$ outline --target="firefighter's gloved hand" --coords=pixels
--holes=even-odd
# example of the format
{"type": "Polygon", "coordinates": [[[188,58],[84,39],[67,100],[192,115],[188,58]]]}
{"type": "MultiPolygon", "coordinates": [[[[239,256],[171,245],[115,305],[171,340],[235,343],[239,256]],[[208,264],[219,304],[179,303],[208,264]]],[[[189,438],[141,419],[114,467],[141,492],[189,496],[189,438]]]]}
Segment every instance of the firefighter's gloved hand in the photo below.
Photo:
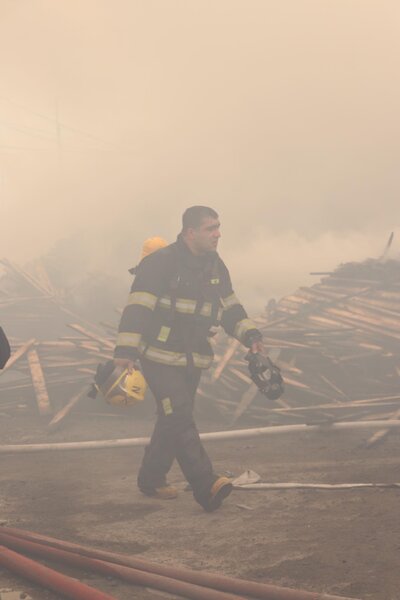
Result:
{"type": "Polygon", "coordinates": [[[113,362],[110,360],[103,364],[101,363],[97,365],[96,373],[94,377],[94,381],[87,395],[90,398],[95,399],[99,390],[99,384],[105,381],[110,375],[115,367],[114,366],[113,362]]]}
{"type": "Polygon", "coordinates": [[[260,353],[263,351],[262,336],[261,332],[257,329],[251,329],[246,333],[244,341],[244,345],[249,348],[252,353],[260,353]]]}

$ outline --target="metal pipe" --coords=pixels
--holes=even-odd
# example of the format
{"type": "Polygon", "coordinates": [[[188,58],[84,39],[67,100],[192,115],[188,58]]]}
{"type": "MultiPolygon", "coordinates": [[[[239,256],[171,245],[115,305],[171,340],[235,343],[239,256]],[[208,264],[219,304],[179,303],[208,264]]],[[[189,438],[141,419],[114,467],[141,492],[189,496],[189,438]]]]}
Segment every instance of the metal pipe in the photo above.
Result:
{"type": "Polygon", "coordinates": [[[165,576],[194,584],[212,588],[230,593],[243,595],[262,600],[357,600],[331,595],[286,588],[264,583],[259,583],[202,571],[197,571],[186,568],[154,563],[132,556],[100,550],[85,546],[59,540],[55,538],[38,534],[28,531],[4,526],[0,528],[0,536],[3,531],[12,536],[32,541],[73,552],[85,556],[107,561],[111,563],[132,567],[136,569],[165,576]]]}
{"type": "Polygon", "coordinates": [[[87,585],[27,558],[7,548],[0,546],[0,565],[6,568],[14,573],[72,600],[116,600],[114,596],[111,596],[87,585]]]}

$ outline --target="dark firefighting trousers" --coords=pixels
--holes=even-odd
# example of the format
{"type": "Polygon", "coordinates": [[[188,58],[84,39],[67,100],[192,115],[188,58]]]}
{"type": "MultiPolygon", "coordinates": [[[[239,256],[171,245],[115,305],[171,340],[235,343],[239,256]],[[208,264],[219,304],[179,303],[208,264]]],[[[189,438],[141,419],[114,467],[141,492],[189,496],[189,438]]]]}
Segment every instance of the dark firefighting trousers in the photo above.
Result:
{"type": "Polygon", "coordinates": [[[201,375],[201,370],[194,367],[169,366],[142,359],[141,362],[143,374],[155,398],[157,406],[157,419],[150,443],[146,448],[144,456],[138,477],[138,486],[145,493],[151,494],[155,489],[166,485],[166,476],[176,458],[181,469],[186,479],[192,487],[194,498],[202,505],[206,503],[209,498],[211,488],[217,477],[213,471],[212,464],[201,442],[198,431],[193,419],[193,411],[194,399],[201,375]]]}

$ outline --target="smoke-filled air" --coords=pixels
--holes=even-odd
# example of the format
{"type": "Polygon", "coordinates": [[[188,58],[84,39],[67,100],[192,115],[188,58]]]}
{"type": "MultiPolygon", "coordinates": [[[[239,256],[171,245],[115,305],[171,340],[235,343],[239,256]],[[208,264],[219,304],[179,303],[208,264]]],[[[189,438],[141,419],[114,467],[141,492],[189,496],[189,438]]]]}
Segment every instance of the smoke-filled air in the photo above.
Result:
{"type": "MultiPolygon", "coordinates": [[[[0,6],[0,185],[1,218],[0,255],[22,264],[49,254],[79,267],[76,278],[93,271],[116,275],[129,288],[127,269],[137,262],[143,239],[157,234],[172,242],[180,229],[183,209],[199,203],[216,208],[222,221],[220,252],[231,271],[237,293],[252,313],[260,311],[271,297],[278,297],[312,281],[311,271],[330,271],[341,262],[380,256],[391,232],[399,226],[400,208],[399,158],[400,154],[399,5],[396,0],[359,0],[322,2],[318,0],[185,0],[109,1],[2,0],[0,6]]],[[[395,236],[391,253],[399,252],[395,236]]]]}
{"type": "Polygon", "coordinates": [[[0,600],[143,600],[166,599],[400,600],[400,517],[400,0],[0,0],[0,600]]]}

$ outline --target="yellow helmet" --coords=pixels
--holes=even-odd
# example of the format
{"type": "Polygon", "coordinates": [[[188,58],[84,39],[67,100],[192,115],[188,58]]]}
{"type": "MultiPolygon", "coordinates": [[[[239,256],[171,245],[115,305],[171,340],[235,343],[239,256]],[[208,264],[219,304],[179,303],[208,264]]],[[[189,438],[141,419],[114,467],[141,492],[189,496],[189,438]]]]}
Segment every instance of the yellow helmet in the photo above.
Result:
{"type": "Polygon", "coordinates": [[[97,387],[104,397],[107,403],[112,405],[127,406],[135,404],[144,400],[147,387],[146,382],[141,372],[135,369],[130,373],[128,369],[124,369],[120,366],[116,366],[104,382],[97,383],[97,387]]]}
{"type": "Polygon", "coordinates": [[[148,255],[158,250],[167,246],[168,245],[167,241],[160,237],[153,237],[145,240],[142,247],[142,251],[140,259],[141,260],[148,255]]]}

